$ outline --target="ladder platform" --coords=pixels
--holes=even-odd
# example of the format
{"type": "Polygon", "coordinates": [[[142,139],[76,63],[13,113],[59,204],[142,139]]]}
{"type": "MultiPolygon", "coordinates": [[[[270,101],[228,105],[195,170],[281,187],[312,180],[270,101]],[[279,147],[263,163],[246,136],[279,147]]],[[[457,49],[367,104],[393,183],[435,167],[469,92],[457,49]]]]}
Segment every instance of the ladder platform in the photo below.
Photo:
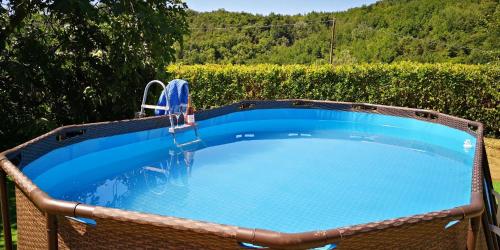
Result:
{"type": "Polygon", "coordinates": [[[176,133],[185,131],[193,129],[196,129],[196,124],[191,125],[183,124],[183,125],[172,127],[169,128],[169,132],[172,133],[176,133]]]}

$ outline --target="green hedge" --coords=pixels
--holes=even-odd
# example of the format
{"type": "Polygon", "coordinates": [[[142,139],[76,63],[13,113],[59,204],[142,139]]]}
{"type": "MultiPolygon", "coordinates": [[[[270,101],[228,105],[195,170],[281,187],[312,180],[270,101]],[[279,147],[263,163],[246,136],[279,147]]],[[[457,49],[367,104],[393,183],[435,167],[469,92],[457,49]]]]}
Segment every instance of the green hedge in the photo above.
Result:
{"type": "Polygon", "coordinates": [[[289,65],[285,66],[273,65],[253,65],[249,66],[235,65],[171,65],[166,68],[171,77],[182,78],[189,80],[195,107],[206,108],[223,105],[245,99],[275,99],[298,98],[355,102],[364,102],[435,110],[444,113],[482,122],[486,125],[486,132],[492,136],[500,137],[500,65],[494,65],[422,64],[404,62],[395,64],[370,64],[331,66],[327,65],[289,65]]]}

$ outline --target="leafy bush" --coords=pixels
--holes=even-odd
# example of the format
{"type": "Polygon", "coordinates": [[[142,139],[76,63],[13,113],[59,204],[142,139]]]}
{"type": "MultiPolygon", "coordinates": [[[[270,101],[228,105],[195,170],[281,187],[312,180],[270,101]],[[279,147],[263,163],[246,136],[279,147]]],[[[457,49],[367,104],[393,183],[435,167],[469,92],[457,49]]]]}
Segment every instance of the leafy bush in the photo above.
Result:
{"type": "Polygon", "coordinates": [[[174,77],[189,79],[195,106],[202,109],[214,106],[219,106],[246,99],[275,99],[298,98],[355,102],[362,102],[427,109],[482,122],[486,125],[487,133],[496,136],[500,136],[500,70],[499,66],[443,64],[424,64],[404,62],[395,64],[369,64],[332,66],[328,65],[289,65],[285,66],[271,65],[238,66],[234,65],[194,65],[190,66],[172,65],[165,69],[174,77]]]}

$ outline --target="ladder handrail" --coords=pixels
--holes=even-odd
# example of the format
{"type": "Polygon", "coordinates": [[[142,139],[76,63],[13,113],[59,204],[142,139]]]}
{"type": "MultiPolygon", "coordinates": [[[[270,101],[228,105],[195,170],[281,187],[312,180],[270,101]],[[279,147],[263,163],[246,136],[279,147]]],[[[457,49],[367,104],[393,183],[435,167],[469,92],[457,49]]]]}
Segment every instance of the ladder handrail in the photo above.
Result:
{"type": "MultiPolygon", "coordinates": [[[[165,95],[168,95],[167,90],[166,92],[166,87],[164,83],[158,80],[151,80],[146,86],[144,90],[143,98],[141,108],[140,114],[144,114],[144,110],[146,103],[148,93],[150,86],[154,84],[155,83],[160,84],[163,89],[163,92],[161,93],[165,93],[165,95]]],[[[165,104],[165,109],[169,108],[168,105],[168,101],[167,102],[165,104]]],[[[166,96],[167,101],[169,96],[166,96]]],[[[165,111],[167,111],[166,109],[165,111]]]]}
{"type": "Polygon", "coordinates": [[[157,84],[161,85],[162,89],[163,87],[163,92],[166,96],[165,97],[167,101],[166,102],[164,107],[165,113],[165,115],[168,115],[171,127],[172,128],[176,127],[175,126],[173,122],[172,113],[171,115],[170,109],[168,105],[169,95],[168,97],[168,92],[166,91],[166,87],[164,83],[158,80],[152,80],[146,85],[143,96],[143,100],[142,101],[140,115],[144,115],[145,113],[144,109],[147,108],[151,109],[155,109],[153,104],[152,106],[145,104],[146,102],[150,86],[156,83],[157,84]]]}

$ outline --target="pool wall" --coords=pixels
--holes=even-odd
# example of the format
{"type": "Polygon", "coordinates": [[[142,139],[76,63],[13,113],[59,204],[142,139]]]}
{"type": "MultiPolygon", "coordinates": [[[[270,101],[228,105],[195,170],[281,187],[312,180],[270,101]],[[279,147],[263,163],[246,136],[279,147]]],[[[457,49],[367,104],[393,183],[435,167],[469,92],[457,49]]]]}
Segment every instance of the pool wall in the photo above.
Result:
{"type": "MultiPolygon", "coordinates": [[[[62,127],[0,154],[0,189],[2,196],[2,213],[4,228],[8,228],[6,176],[10,177],[16,185],[16,205],[19,249],[104,249],[127,248],[178,249],[235,249],[246,248],[240,243],[246,243],[278,249],[303,249],[335,244],[337,249],[392,249],[397,248],[422,249],[498,249],[497,239],[487,228],[488,224],[496,224],[495,218],[489,215],[496,210],[496,203],[486,203],[486,213],[484,200],[494,201],[492,194],[483,191],[483,181],[490,189],[491,183],[483,142],[483,127],[481,123],[458,118],[432,111],[358,103],[350,103],[304,100],[280,100],[276,101],[245,101],[214,109],[198,112],[195,120],[203,120],[234,112],[256,109],[283,108],[322,109],[372,113],[411,118],[444,125],[464,131],[476,137],[475,157],[473,166],[471,201],[469,205],[407,217],[342,228],[290,234],[204,222],[172,217],[140,213],[53,199],[39,188],[21,172],[22,168],[39,157],[55,149],[91,139],[170,126],[167,118],[157,117],[70,126],[62,127]],[[90,223],[76,218],[88,218],[96,223],[90,223]]],[[[10,230],[5,230],[8,248],[10,230]]]]}

